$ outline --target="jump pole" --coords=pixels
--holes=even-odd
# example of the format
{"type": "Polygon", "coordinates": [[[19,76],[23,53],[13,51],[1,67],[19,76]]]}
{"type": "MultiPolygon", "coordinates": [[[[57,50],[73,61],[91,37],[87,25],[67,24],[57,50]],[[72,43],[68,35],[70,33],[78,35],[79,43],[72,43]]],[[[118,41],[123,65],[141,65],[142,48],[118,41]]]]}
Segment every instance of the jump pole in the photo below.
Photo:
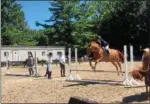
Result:
{"type": "Polygon", "coordinates": [[[68,58],[69,64],[69,74],[67,78],[65,79],[68,80],[74,80],[74,79],[71,72],[71,48],[68,48],[68,56],[69,60],[68,58]]]}
{"type": "MultiPolygon", "coordinates": [[[[130,45],[130,60],[131,66],[131,70],[132,72],[134,67],[134,63],[133,60],[134,62],[133,51],[133,47],[134,46],[130,45]]],[[[132,76],[130,79],[130,81],[132,85],[135,84],[135,85],[139,85],[139,83],[135,80],[134,80],[132,76]]]]}
{"type": "Polygon", "coordinates": [[[34,56],[35,54],[35,73],[36,71],[35,75],[36,77],[40,76],[38,70],[38,64],[36,54],[36,50],[34,56]]]}
{"type": "Polygon", "coordinates": [[[125,67],[125,80],[123,81],[123,85],[127,86],[132,85],[129,79],[128,74],[128,67],[127,63],[128,65],[127,58],[127,47],[128,46],[124,45],[124,53],[125,65],[124,63],[125,67]]]}
{"type": "Polygon", "coordinates": [[[78,69],[77,64],[77,56],[78,56],[77,52],[77,48],[75,48],[75,58],[76,70],[78,69]]]}
{"type": "Polygon", "coordinates": [[[71,74],[71,48],[69,48],[68,51],[69,55],[68,53],[69,59],[69,69],[71,74]]]}
{"type": "MultiPolygon", "coordinates": [[[[77,62],[78,60],[77,48],[75,48],[75,58],[76,70],[78,70],[77,62]]],[[[80,76],[77,74],[76,73],[75,80],[81,80],[80,76]]]]}
{"type": "Polygon", "coordinates": [[[6,56],[6,69],[8,70],[9,69],[9,65],[8,54],[6,56]]]}
{"type": "Polygon", "coordinates": [[[9,71],[9,65],[8,54],[6,54],[6,70],[7,70],[6,72],[8,75],[9,71]]]}
{"type": "Polygon", "coordinates": [[[131,67],[131,71],[132,71],[134,67],[132,66],[134,66],[133,63],[134,65],[133,60],[134,60],[133,57],[133,47],[134,46],[130,45],[130,57],[131,67]]]}

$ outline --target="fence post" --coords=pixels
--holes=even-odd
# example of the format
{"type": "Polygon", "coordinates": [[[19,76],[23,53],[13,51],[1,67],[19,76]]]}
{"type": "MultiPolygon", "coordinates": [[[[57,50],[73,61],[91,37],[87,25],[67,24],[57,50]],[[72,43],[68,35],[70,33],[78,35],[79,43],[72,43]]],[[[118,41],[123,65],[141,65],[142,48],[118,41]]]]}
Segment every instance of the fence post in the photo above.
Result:
{"type": "MultiPolygon", "coordinates": [[[[134,63],[133,60],[134,62],[133,51],[133,47],[134,46],[130,45],[130,58],[131,68],[131,72],[132,72],[134,67],[134,63]]],[[[139,83],[131,77],[130,80],[132,86],[134,84],[139,85],[139,83]]]]}
{"type": "Polygon", "coordinates": [[[36,51],[35,52],[35,73],[36,71],[35,75],[36,77],[40,76],[38,70],[38,64],[37,60],[36,51]]]}
{"type": "Polygon", "coordinates": [[[78,61],[77,57],[78,59],[77,54],[77,48],[75,48],[75,59],[76,67],[76,71],[78,69],[77,64],[77,59],[78,61]]]}
{"type": "Polygon", "coordinates": [[[127,47],[128,46],[124,45],[124,54],[125,64],[124,62],[125,66],[125,79],[123,83],[123,85],[127,86],[132,84],[131,83],[129,80],[128,73],[128,67],[127,54],[127,47]]]}
{"type": "Polygon", "coordinates": [[[74,80],[74,79],[71,73],[71,48],[69,48],[68,51],[68,56],[69,60],[68,58],[69,64],[69,74],[67,78],[65,79],[68,80],[74,80]]]}
{"type": "Polygon", "coordinates": [[[71,48],[69,48],[68,51],[69,51],[68,54],[69,58],[68,56],[69,60],[69,69],[71,73],[71,48]]]}

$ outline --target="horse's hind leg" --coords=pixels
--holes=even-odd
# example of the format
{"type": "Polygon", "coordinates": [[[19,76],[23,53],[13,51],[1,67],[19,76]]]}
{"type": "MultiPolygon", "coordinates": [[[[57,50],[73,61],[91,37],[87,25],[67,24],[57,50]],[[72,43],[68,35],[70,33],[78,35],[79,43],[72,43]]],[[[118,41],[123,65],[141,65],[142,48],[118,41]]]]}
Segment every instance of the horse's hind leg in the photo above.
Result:
{"type": "Polygon", "coordinates": [[[119,75],[119,73],[117,63],[113,62],[111,63],[116,67],[118,75],[119,75]]]}
{"type": "Polygon", "coordinates": [[[120,62],[117,62],[121,72],[121,73],[123,77],[123,74],[121,64],[120,62]]]}
{"type": "Polygon", "coordinates": [[[92,64],[92,59],[89,60],[89,65],[90,65],[93,70],[94,68],[94,66],[92,64]]]}

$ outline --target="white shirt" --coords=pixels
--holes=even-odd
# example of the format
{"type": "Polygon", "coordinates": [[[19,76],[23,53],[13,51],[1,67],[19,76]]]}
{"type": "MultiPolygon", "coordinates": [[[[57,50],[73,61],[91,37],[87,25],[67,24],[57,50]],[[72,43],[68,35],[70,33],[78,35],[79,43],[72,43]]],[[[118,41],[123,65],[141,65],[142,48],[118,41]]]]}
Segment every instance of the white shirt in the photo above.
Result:
{"type": "Polygon", "coordinates": [[[60,63],[65,64],[65,56],[60,56],[62,57],[58,56],[57,57],[57,61],[58,59],[60,63]]]}
{"type": "Polygon", "coordinates": [[[52,58],[48,58],[47,61],[47,65],[48,71],[52,71],[52,58]]]}

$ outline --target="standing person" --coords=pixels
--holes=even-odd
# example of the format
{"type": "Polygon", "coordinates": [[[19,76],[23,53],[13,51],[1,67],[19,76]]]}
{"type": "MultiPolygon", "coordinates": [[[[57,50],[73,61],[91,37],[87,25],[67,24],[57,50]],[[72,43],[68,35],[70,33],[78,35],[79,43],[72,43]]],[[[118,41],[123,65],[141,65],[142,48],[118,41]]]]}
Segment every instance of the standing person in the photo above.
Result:
{"type": "Polygon", "coordinates": [[[29,52],[28,55],[28,59],[26,60],[27,64],[27,65],[29,68],[29,75],[32,76],[36,73],[34,73],[34,67],[33,69],[35,62],[33,61],[35,61],[31,52],[29,52]]]}
{"type": "Polygon", "coordinates": [[[58,52],[58,57],[57,57],[59,62],[61,71],[60,70],[61,76],[61,77],[65,77],[65,57],[66,56],[62,55],[61,51],[59,54],[58,52]]]}
{"type": "Polygon", "coordinates": [[[47,68],[46,72],[44,76],[46,77],[48,74],[48,79],[51,79],[52,69],[52,53],[49,53],[48,56],[47,64],[47,68]]]}

